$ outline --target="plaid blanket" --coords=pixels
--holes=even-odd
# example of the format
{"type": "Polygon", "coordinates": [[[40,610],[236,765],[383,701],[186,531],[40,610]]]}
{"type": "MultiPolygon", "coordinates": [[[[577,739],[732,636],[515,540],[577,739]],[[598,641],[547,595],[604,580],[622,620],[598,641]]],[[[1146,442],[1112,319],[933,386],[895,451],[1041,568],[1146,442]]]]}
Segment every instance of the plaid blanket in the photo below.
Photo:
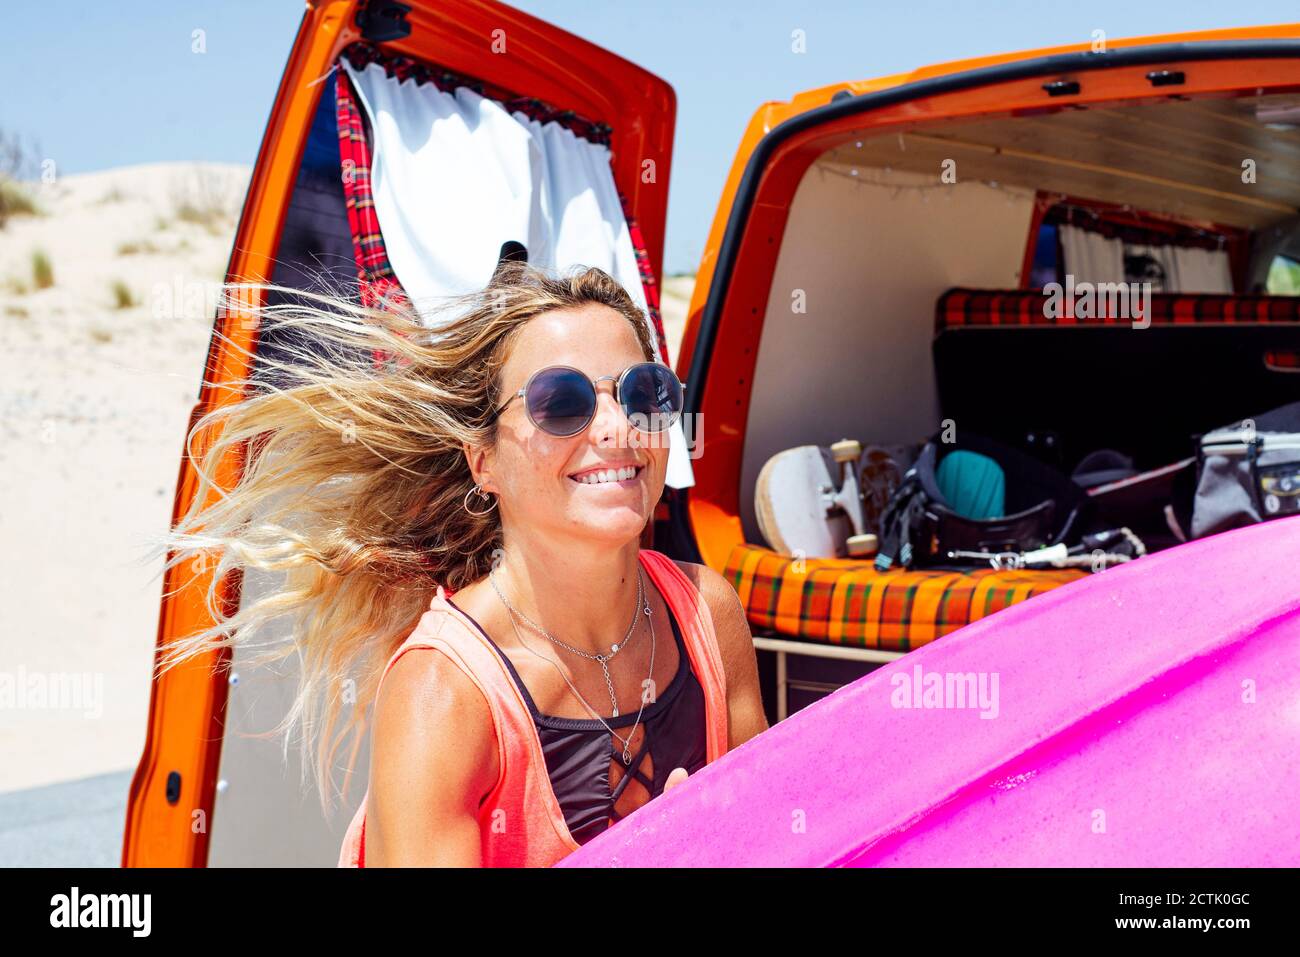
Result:
{"type": "Polygon", "coordinates": [[[877,649],[909,651],[1016,603],[1088,575],[1081,569],[998,571],[987,569],[954,571],[928,570],[876,572],[871,561],[848,559],[795,559],[761,546],[744,544],[733,547],[723,572],[737,590],[751,624],[790,637],[877,649]]]}
{"type": "MultiPolygon", "coordinates": [[[[953,288],[944,293],[936,304],[936,333],[959,328],[1020,325],[1128,325],[1132,319],[1106,314],[1080,318],[1075,316],[1051,318],[1045,314],[1043,292],[1034,290],[992,290],[953,288]]],[[[1300,323],[1300,296],[1169,293],[1152,293],[1150,322],[1154,325],[1270,323],[1300,323]]],[[[1270,368],[1286,371],[1300,371],[1300,354],[1290,350],[1267,351],[1263,360],[1270,368]]],[[[1102,296],[1098,298],[1098,312],[1104,313],[1102,296]]]]}
{"type": "MultiPolygon", "coordinates": [[[[975,326],[1044,325],[1129,324],[1132,319],[1107,314],[1089,317],[1047,317],[1044,310],[1045,295],[1039,290],[990,290],[955,288],[947,291],[939,298],[936,308],[936,331],[975,326]]],[[[1300,322],[1300,297],[1289,296],[1173,293],[1151,293],[1151,324],[1171,324],[1300,322]]],[[[1104,297],[1098,296],[1098,312],[1104,312],[1104,297]]]]}

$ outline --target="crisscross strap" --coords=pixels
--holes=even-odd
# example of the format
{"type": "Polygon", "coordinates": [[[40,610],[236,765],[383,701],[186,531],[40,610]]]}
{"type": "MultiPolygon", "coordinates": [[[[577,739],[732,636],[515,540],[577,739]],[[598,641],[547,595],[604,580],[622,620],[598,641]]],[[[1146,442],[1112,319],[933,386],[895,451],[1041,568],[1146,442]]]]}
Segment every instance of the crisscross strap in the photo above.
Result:
{"type": "Polygon", "coordinates": [[[629,767],[611,793],[610,810],[610,816],[615,821],[621,820],[625,815],[618,813],[617,804],[628,784],[635,778],[645,787],[647,793],[653,795],[654,782],[642,772],[641,765],[650,748],[650,741],[649,736],[645,736],[629,767]]]}

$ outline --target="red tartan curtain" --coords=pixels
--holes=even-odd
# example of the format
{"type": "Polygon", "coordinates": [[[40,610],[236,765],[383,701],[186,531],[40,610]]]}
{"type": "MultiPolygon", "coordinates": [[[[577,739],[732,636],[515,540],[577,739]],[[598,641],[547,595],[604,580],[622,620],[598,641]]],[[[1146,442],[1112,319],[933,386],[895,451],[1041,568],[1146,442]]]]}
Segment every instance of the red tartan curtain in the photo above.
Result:
{"type": "MultiPolygon", "coordinates": [[[[371,179],[371,149],[364,116],[345,71],[336,70],[336,96],[342,178],[357,267],[361,299],[366,306],[406,305],[410,302],[389,262],[375,209],[371,179]]],[[[642,236],[624,193],[618,192],[635,254],[656,344],[666,363],[671,364],[660,312],[658,290],[642,236]]],[[[595,142],[608,142],[608,127],[592,123],[570,112],[561,112],[535,99],[523,98],[505,103],[510,110],[521,110],[531,117],[565,123],[567,128],[595,142]]],[[[345,53],[353,63],[380,61],[391,74],[447,85],[464,83],[463,78],[435,74],[402,58],[382,57],[368,48],[355,46],[345,53]]],[[[376,362],[382,362],[386,356],[376,352],[376,362]]]]}

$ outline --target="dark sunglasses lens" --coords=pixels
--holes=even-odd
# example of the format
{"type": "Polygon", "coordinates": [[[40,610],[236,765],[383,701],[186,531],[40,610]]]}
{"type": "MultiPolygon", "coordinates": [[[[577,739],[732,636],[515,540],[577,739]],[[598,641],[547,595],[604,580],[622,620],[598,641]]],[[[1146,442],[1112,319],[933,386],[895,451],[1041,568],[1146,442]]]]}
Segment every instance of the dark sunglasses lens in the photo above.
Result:
{"type": "Polygon", "coordinates": [[[589,423],[595,410],[595,394],[590,381],[574,370],[552,369],[546,370],[534,377],[525,397],[530,416],[537,427],[553,435],[564,436],[575,434],[589,423]]]}
{"type": "Polygon", "coordinates": [[[683,395],[681,383],[673,372],[665,366],[654,363],[645,363],[633,367],[627,374],[622,386],[622,398],[624,407],[633,425],[642,431],[657,432],[665,430],[673,424],[683,407],[683,395]]]}

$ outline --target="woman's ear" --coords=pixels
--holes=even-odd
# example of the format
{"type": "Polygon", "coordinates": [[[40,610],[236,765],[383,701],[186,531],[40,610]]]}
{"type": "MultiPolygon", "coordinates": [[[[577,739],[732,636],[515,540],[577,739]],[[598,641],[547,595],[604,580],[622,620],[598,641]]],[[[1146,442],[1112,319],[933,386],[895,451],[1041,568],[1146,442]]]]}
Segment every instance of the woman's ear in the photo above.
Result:
{"type": "Polygon", "coordinates": [[[483,487],[483,491],[498,491],[488,487],[491,480],[490,456],[487,450],[474,446],[467,442],[462,442],[462,448],[472,477],[475,483],[483,487]]]}

